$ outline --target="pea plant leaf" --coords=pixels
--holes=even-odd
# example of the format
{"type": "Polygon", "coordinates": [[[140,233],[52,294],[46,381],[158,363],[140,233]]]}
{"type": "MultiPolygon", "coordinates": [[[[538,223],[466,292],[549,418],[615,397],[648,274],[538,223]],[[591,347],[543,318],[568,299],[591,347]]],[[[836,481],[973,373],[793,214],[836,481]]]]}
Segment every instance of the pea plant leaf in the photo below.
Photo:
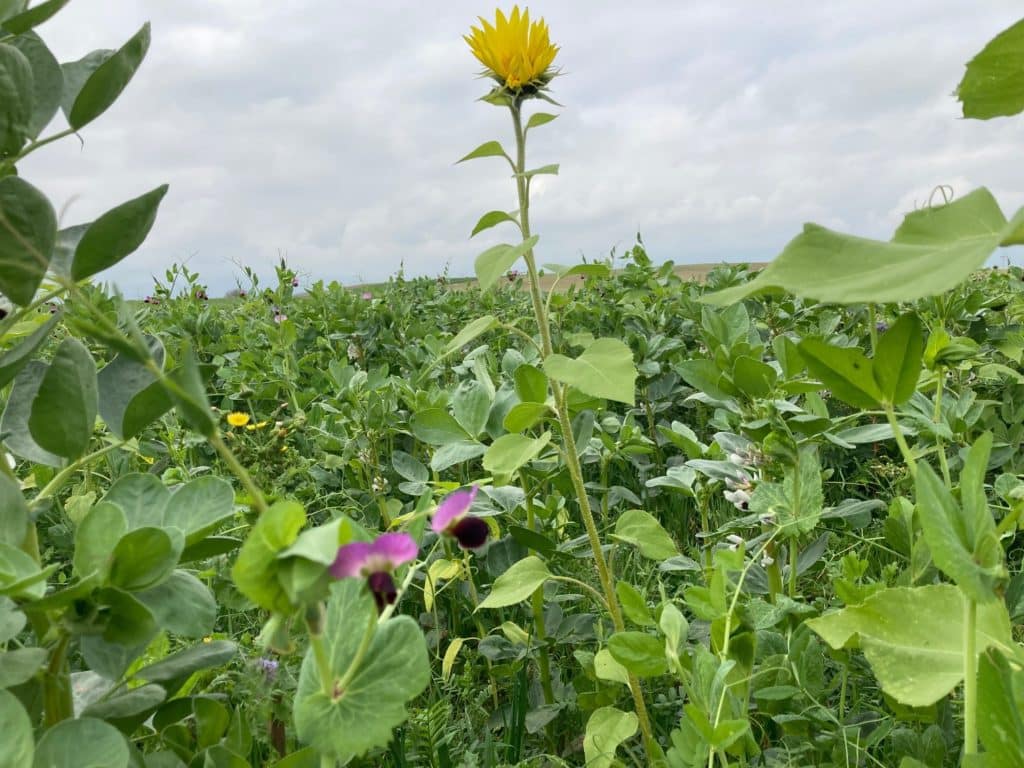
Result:
{"type": "Polygon", "coordinates": [[[795,237],[775,259],[749,282],[705,295],[701,300],[716,305],[731,304],[762,291],[785,291],[800,297],[841,304],[864,303],[892,303],[913,300],[942,293],[953,288],[982,266],[997,247],[1014,243],[1019,229],[1024,223],[1024,208],[1008,222],[991,194],[986,188],[979,188],[948,204],[915,211],[907,215],[891,241],[877,241],[833,231],[815,224],[806,224],[802,233],[795,237]]]}
{"type": "MultiPolygon", "coordinates": [[[[325,693],[312,650],[306,653],[300,672],[294,707],[295,726],[299,740],[311,745],[322,755],[330,755],[338,759],[361,755],[371,749],[386,746],[392,737],[392,730],[406,720],[406,705],[426,688],[430,680],[430,670],[425,639],[416,622],[408,616],[396,616],[376,626],[369,647],[344,690],[333,696],[325,693]]],[[[376,620],[376,607],[364,584],[357,579],[346,579],[333,584],[328,605],[325,636],[332,675],[340,679],[354,659],[368,623],[376,620]]]]}
{"type": "Polygon", "coordinates": [[[899,405],[909,400],[916,390],[918,380],[920,376],[924,345],[921,323],[915,313],[905,313],[879,339],[872,365],[872,372],[879,391],[886,402],[899,405]]]}
{"type": "Polygon", "coordinates": [[[477,610],[488,608],[499,608],[519,603],[530,597],[551,575],[546,565],[540,558],[531,555],[518,561],[496,579],[488,596],[480,604],[477,610]]]}
{"type": "Polygon", "coordinates": [[[819,463],[816,450],[809,447],[801,450],[797,467],[788,468],[782,483],[772,482],[762,482],[757,485],[749,500],[750,511],[763,515],[771,515],[778,526],[782,536],[789,538],[807,534],[816,527],[823,511],[824,501],[819,463]]]}
{"type": "MultiPolygon", "coordinates": [[[[950,693],[962,680],[964,664],[963,628],[963,594],[953,584],[936,584],[921,587],[885,589],[870,596],[862,603],[809,620],[805,623],[834,649],[859,645],[884,691],[902,704],[918,707],[929,706],[950,693]]],[[[1002,602],[994,601],[977,607],[977,653],[990,647],[1009,648],[1013,645],[1008,615],[1002,602]]]]}
{"type": "Polygon", "coordinates": [[[550,378],[573,387],[587,395],[633,405],[635,401],[635,385],[637,374],[631,349],[619,339],[599,338],[587,347],[582,355],[574,359],[560,354],[552,354],[543,361],[544,370],[550,378]]]}
{"type": "Polygon", "coordinates": [[[634,713],[621,711],[609,705],[595,710],[587,721],[583,742],[586,765],[590,768],[609,768],[616,762],[615,753],[620,744],[633,736],[638,731],[638,718],[634,713]]]}
{"type": "Polygon", "coordinates": [[[995,117],[1015,115],[1024,110],[1024,69],[1019,65],[1024,59],[1024,18],[999,34],[985,45],[979,53],[967,63],[965,73],[955,92],[962,105],[963,117],[987,120],[995,117]]]}

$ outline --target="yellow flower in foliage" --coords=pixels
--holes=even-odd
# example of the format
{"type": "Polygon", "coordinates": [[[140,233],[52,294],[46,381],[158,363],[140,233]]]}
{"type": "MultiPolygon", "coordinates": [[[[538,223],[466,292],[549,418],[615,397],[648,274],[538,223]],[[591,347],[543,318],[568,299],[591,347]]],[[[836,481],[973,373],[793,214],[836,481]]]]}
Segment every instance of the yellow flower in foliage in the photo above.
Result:
{"type": "Polygon", "coordinates": [[[234,427],[244,427],[250,422],[250,416],[247,414],[239,412],[232,412],[226,416],[228,424],[234,427]]]}
{"type": "Polygon", "coordinates": [[[497,9],[494,25],[480,17],[482,28],[471,27],[471,33],[464,36],[474,55],[486,68],[485,74],[491,76],[503,87],[514,92],[519,92],[526,88],[537,90],[547,85],[555,74],[551,67],[559,48],[550,42],[547,24],[541,19],[531,23],[527,9],[521,12],[516,5],[508,17],[497,9]]]}

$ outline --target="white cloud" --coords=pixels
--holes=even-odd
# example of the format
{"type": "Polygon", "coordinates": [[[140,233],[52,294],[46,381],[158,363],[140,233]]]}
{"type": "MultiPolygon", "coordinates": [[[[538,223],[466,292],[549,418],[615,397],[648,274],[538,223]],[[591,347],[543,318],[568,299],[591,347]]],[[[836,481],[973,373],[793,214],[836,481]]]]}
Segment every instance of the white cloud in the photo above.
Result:
{"type": "MultiPolygon", "coordinates": [[[[373,5],[321,0],[285,3],[268,0],[129,0],[112,17],[107,0],[77,0],[40,32],[62,60],[76,59],[95,47],[116,47],[149,18],[154,23],[151,53],[120,103],[83,132],[84,148],[72,139],[46,148],[23,164],[22,173],[48,191],[58,207],[74,197],[67,223],[83,221],[166,180],[172,186],[147,245],[107,275],[133,295],[148,292],[149,275],[189,256],[216,293],[232,287],[236,261],[270,274],[280,253],[311,279],[380,280],[404,265],[407,274],[470,274],[475,253],[502,237],[500,230],[466,239],[481,212],[514,207],[514,190],[500,161],[452,162],[485,139],[510,139],[506,113],[474,100],[487,89],[460,37],[485,6],[460,0],[442,5],[405,0],[373,5]]],[[[1016,2],[999,0],[979,5],[948,0],[819,4],[643,0],[626,5],[566,0],[531,7],[550,22],[566,76],[556,81],[556,97],[566,105],[559,120],[530,137],[533,164],[561,163],[561,176],[538,180],[532,222],[541,236],[542,260],[565,262],[627,246],[639,229],[654,259],[770,259],[808,220],[870,236],[887,237],[903,213],[943,182],[962,193],[979,184],[990,186],[1008,211],[1024,203],[1024,188],[1017,172],[1021,121],[960,121],[951,95],[965,63],[988,39],[1020,17],[1016,2]]]]}

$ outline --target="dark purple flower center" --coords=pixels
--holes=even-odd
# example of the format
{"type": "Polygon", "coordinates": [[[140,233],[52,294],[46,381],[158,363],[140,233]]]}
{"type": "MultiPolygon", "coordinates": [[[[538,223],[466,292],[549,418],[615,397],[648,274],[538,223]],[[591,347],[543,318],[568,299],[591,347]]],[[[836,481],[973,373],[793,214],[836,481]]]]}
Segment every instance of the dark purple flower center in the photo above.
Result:
{"type": "Polygon", "coordinates": [[[476,549],[482,546],[486,542],[489,532],[489,527],[483,519],[469,515],[466,515],[451,526],[449,531],[463,549],[476,549]]]}
{"type": "Polygon", "coordinates": [[[388,605],[394,604],[397,597],[397,590],[390,573],[383,571],[378,571],[369,574],[367,581],[369,587],[374,597],[377,607],[379,613],[383,612],[384,608],[388,605]]]}

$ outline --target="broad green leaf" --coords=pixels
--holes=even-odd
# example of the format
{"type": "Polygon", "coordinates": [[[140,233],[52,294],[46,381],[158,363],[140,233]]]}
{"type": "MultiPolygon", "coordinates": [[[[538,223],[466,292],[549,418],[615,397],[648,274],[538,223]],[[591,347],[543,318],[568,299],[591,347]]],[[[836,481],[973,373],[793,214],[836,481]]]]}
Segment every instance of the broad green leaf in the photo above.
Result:
{"type": "MultiPolygon", "coordinates": [[[[325,695],[312,651],[307,652],[301,668],[294,706],[295,727],[299,740],[312,746],[319,752],[339,759],[361,755],[371,749],[386,746],[392,737],[392,730],[407,719],[406,705],[426,688],[430,681],[430,669],[425,640],[415,621],[407,616],[397,616],[377,625],[368,649],[350,682],[339,697],[325,695]]],[[[376,622],[377,611],[373,601],[361,581],[346,579],[333,584],[328,606],[325,637],[331,671],[338,679],[348,669],[370,621],[376,622]]]]}
{"type": "Polygon", "coordinates": [[[130,761],[129,750],[124,738],[115,727],[95,718],[85,717],[62,721],[45,732],[36,747],[33,768],[128,768],[130,761]]]}
{"type": "Polygon", "coordinates": [[[556,119],[559,115],[547,113],[538,112],[531,115],[528,120],[526,126],[526,131],[532,128],[539,127],[548,123],[556,119]]]}
{"type": "Polygon", "coordinates": [[[783,537],[791,538],[807,534],[816,527],[823,511],[824,500],[819,463],[814,447],[805,447],[800,452],[798,468],[788,467],[782,483],[762,482],[757,485],[749,500],[750,512],[772,516],[783,537]]]}
{"type": "Polygon", "coordinates": [[[627,686],[630,684],[628,670],[615,660],[607,648],[603,648],[594,655],[594,671],[596,676],[602,680],[617,682],[627,686]]]}
{"type": "Polygon", "coordinates": [[[5,31],[13,35],[20,35],[48,20],[66,5],[71,0],[47,0],[5,20],[0,26],[5,31]]]}
{"type": "Polygon", "coordinates": [[[638,718],[634,713],[621,711],[613,707],[608,706],[594,710],[587,722],[583,742],[586,765],[590,768],[609,768],[616,763],[615,754],[619,745],[633,736],[638,731],[638,718]]]}
{"type": "Polygon", "coordinates": [[[612,538],[636,546],[643,556],[650,559],[661,561],[679,554],[675,542],[654,516],[643,510],[628,510],[618,518],[612,538]]]}
{"type": "MultiPolygon", "coordinates": [[[[100,416],[113,433],[122,439],[129,439],[138,435],[150,424],[174,406],[159,380],[144,364],[132,357],[121,354],[117,356],[98,373],[99,407],[100,416]]],[[[162,343],[155,337],[148,337],[152,357],[158,368],[162,369],[165,355],[162,343]]]]}
{"type": "Polygon", "coordinates": [[[162,527],[165,522],[165,512],[171,494],[157,476],[147,473],[128,473],[118,478],[110,487],[100,501],[117,505],[123,512],[127,521],[128,530],[149,526],[162,527]]]}
{"type": "Polygon", "coordinates": [[[456,162],[458,164],[473,159],[496,156],[503,157],[511,163],[511,160],[498,141],[489,141],[482,144],[456,162]]]}
{"type": "Polygon", "coordinates": [[[167,184],[111,209],[89,224],[77,245],[71,267],[71,276],[76,281],[87,278],[114,265],[138,249],[150,231],[155,221],[158,208],[168,189],[167,184]]]}
{"type": "Polygon", "coordinates": [[[42,40],[32,31],[10,40],[10,44],[19,50],[30,63],[32,71],[32,110],[28,125],[27,136],[31,139],[37,138],[42,130],[50,123],[59,108],[63,86],[63,75],[60,65],[42,40]]]}
{"type": "Polygon", "coordinates": [[[24,648],[9,649],[0,654],[0,689],[5,689],[23,684],[35,676],[45,665],[49,654],[45,648],[28,647],[24,648]]]}
{"type": "Polygon", "coordinates": [[[0,157],[17,155],[30,135],[33,110],[34,81],[32,67],[29,60],[16,46],[0,43],[0,157]]]}
{"type": "Polygon", "coordinates": [[[776,370],[768,364],[743,354],[735,360],[732,373],[733,382],[738,389],[749,397],[754,398],[764,398],[771,394],[778,376],[776,370]]]}
{"type": "Polygon", "coordinates": [[[999,765],[1012,766],[1024,755],[1024,713],[1021,708],[1024,703],[1024,674],[1018,664],[1011,664],[1004,655],[992,649],[981,655],[979,665],[978,694],[981,705],[978,721],[978,732],[987,755],[999,765]]]}
{"type": "Polygon", "coordinates": [[[182,365],[170,373],[168,377],[175,386],[164,386],[180,416],[194,429],[206,438],[212,437],[217,432],[217,423],[211,413],[202,376],[197,359],[190,345],[186,344],[182,353],[184,360],[182,365]]]}
{"type": "Polygon", "coordinates": [[[651,615],[643,595],[633,586],[626,581],[618,580],[615,586],[615,591],[625,616],[639,626],[655,626],[655,621],[651,615]]]}
{"type": "Polygon", "coordinates": [[[75,458],[86,452],[93,435],[98,408],[97,377],[95,361],[84,344],[74,338],[67,338],[61,344],[49,365],[33,401],[28,423],[31,434],[37,445],[47,451],[69,459],[75,458]]]}
{"type": "Polygon", "coordinates": [[[132,732],[167,699],[168,693],[162,686],[155,684],[148,684],[129,689],[123,689],[111,696],[105,697],[84,707],[80,716],[91,717],[107,721],[124,732],[132,732]]]}
{"type": "Polygon", "coordinates": [[[19,547],[24,543],[30,520],[29,509],[19,484],[5,474],[0,474],[0,533],[0,542],[15,547],[19,547]]]}
{"type": "Polygon", "coordinates": [[[777,257],[750,282],[705,295],[703,301],[720,305],[731,304],[758,292],[771,289],[787,291],[801,297],[842,304],[902,302],[944,293],[957,285],[982,266],[995,249],[1018,230],[1024,220],[1024,210],[1008,223],[988,189],[980,188],[946,205],[923,209],[908,214],[892,241],[877,241],[840,233],[812,224],[805,225],[803,232],[791,241],[777,257]]]}
{"type": "Polygon", "coordinates": [[[4,21],[9,18],[21,13],[25,8],[29,0],[0,0],[0,21],[4,21]]]}
{"type": "Polygon", "coordinates": [[[502,275],[506,273],[511,266],[534,247],[540,238],[535,235],[517,245],[501,244],[492,247],[480,254],[475,261],[474,268],[480,288],[485,290],[493,286],[502,275]]]}
{"type": "Polygon", "coordinates": [[[16,603],[8,597],[0,597],[0,643],[5,644],[20,633],[27,623],[27,618],[23,612],[19,610],[16,603]]]}
{"type": "Polygon", "coordinates": [[[546,565],[540,558],[531,555],[518,561],[496,579],[488,596],[479,606],[477,610],[488,608],[499,608],[519,603],[529,598],[551,575],[546,565]]]}
{"type": "Polygon", "coordinates": [[[6,176],[0,179],[0,292],[17,305],[24,306],[31,302],[45,273],[54,249],[57,227],[56,215],[50,203],[40,191],[18,176],[6,176]]]}
{"type": "Polygon", "coordinates": [[[431,459],[430,468],[436,472],[440,472],[450,467],[482,456],[487,451],[487,446],[474,440],[463,439],[448,443],[438,448],[431,459]]]}
{"type": "MultiPolygon", "coordinates": [[[[931,705],[951,692],[962,680],[964,661],[963,638],[963,597],[956,585],[936,584],[921,587],[884,589],[870,596],[861,604],[805,621],[807,625],[835,650],[856,643],[862,649],[883,690],[902,704],[919,707],[931,705]]],[[[1009,621],[1003,602],[996,601],[977,607],[977,652],[981,653],[989,647],[1010,648],[1012,643],[1009,621]]]]}
{"type": "Polygon", "coordinates": [[[108,501],[101,501],[91,508],[78,526],[75,537],[74,570],[81,579],[96,572],[103,583],[107,580],[114,550],[121,538],[128,530],[128,522],[124,511],[117,505],[108,501]]]}
{"type": "Polygon", "coordinates": [[[491,228],[501,223],[506,222],[517,223],[517,219],[508,213],[498,210],[486,212],[478,221],[471,233],[471,238],[481,232],[491,228]]]}
{"type": "Polygon", "coordinates": [[[221,666],[231,660],[237,653],[236,643],[226,640],[216,640],[208,643],[199,643],[176,652],[140,669],[134,674],[135,678],[155,683],[166,683],[184,678],[195,672],[221,666]]]}
{"type": "Polygon", "coordinates": [[[194,638],[204,637],[213,631],[216,623],[217,603],[211,591],[193,575],[183,570],[174,570],[169,576],[157,585],[135,595],[151,612],[161,628],[180,636],[194,638]]]}
{"type": "Polygon", "coordinates": [[[510,475],[537,457],[551,440],[551,432],[545,432],[537,438],[531,438],[524,435],[512,433],[504,435],[495,440],[483,455],[483,466],[486,471],[496,475],[510,475]]]}
{"type": "Polygon", "coordinates": [[[916,314],[908,313],[901,316],[879,339],[872,365],[872,372],[879,391],[886,402],[899,405],[909,400],[915,391],[920,374],[924,345],[921,323],[916,314]]]}
{"type": "Polygon", "coordinates": [[[66,90],[64,103],[69,125],[76,130],[81,128],[102,114],[115,102],[134,75],[146,54],[150,41],[150,26],[147,22],[122,48],[107,57],[95,68],[76,92],[69,94],[66,90]]]}
{"type": "Polygon", "coordinates": [[[264,609],[286,614],[292,612],[292,606],[277,578],[281,565],[276,556],[294,543],[306,521],[306,516],[302,506],[295,502],[281,501],[271,506],[254,524],[232,570],[232,577],[237,587],[245,596],[264,609]]]}
{"type": "Polygon", "coordinates": [[[544,403],[548,400],[549,384],[547,375],[539,369],[529,364],[524,364],[517,367],[514,373],[515,389],[516,393],[522,402],[544,403]]]}
{"type": "Polygon", "coordinates": [[[469,435],[476,437],[482,433],[487,422],[493,399],[492,393],[484,384],[477,380],[471,379],[461,383],[452,394],[451,402],[454,418],[469,435]]]}
{"type": "Polygon", "coordinates": [[[504,417],[502,424],[504,428],[510,432],[521,432],[532,428],[544,418],[552,413],[552,409],[547,404],[532,402],[520,402],[513,406],[504,417]]]}
{"type": "Polygon", "coordinates": [[[608,649],[614,659],[627,669],[631,673],[639,677],[650,677],[664,674],[667,670],[664,644],[662,640],[644,632],[632,631],[614,633],[608,640],[608,649]]]}
{"type": "Polygon", "coordinates": [[[20,549],[7,544],[0,543],[0,594],[15,598],[41,599],[46,591],[46,575],[54,569],[42,570],[33,558],[20,549]]]}
{"type": "Polygon", "coordinates": [[[474,320],[469,323],[454,337],[446,344],[444,351],[445,356],[454,352],[462,348],[483,334],[495,328],[500,326],[500,322],[494,317],[490,315],[485,315],[474,320]]]}
{"type": "Polygon", "coordinates": [[[35,441],[30,432],[28,422],[35,396],[48,368],[45,363],[38,361],[30,361],[16,376],[0,424],[0,430],[5,436],[6,447],[15,455],[33,462],[59,468],[64,462],[62,458],[41,448],[35,441]]]}
{"type": "Polygon", "coordinates": [[[32,357],[47,340],[61,318],[61,313],[56,313],[16,346],[5,351],[0,357],[0,387],[6,386],[24,366],[28,364],[32,357]]]}
{"type": "Polygon", "coordinates": [[[471,437],[454,418],[445,410],[438,408],[431,408],[414,413],[409,423],[411,431],[416,438],[430,445],[441,446],[458,441],[465,441],[471,437]]]}
{"type": "Polygon", "coordinates": [[[984,474],[992,442],[992,433],[984,433],[971,448],[961,478],[961,494],[962,504],[958,504],[943,482],[926,462],[918,462],[916,477],[917,510],[921,520],[922,532],[936,566],[949,576],[976,602],[986,603],[996,599],[996,587],[1007,577],[1002,561],[1002,552],[984,492],[984,474]]]}
{"type": "Polygon", "coordinates": [[[957,88],[956,95],[962,105],[964,118],[987,119],[1018,114],[1024,109],[1024,72],[1020,65],[1024,58],[1024,19],[1009,27],[987,43],[980,53],[967,63],[964,76],[957,88]]]}
{"type": "Polygon", "coordinates": [[[127,591],[138,591],[154,587],[170,575],[177,563],[183,546],[183,541],[180,537],[176,540],[163,529],[152,527],[144,527],[127,532],[116,544],[112,553],[110,569],[108,579],[111,584],[127,591]]]}
{"type": "Polygon", "coordinates": [[[552,379],[571,386],[588,395],[633,405],[635,401],[635,384],[637,373],[631,349],[619,339],[598,338],[579,357],[574,359],[558,354],[552,354],[544,360],[544,370],[552,379]]]}
{"type": "Polygon", "coordinates": [[[13,694],[0,689],[0,731],[3,735],[3,748],[0,752],[0,768],[28,768],[33,765],[35,747],[32,722],[19,700],[13,694]]]}
{"type": "Polygon", "coordinates": [[[198,477],[179,487],[170,495],[163,512],[163,526],[179,528],[185,536],[186,546],[194,545],[212,533],[220,524],[234,515],[234,493],[230,483],[220,478],[212,476],[198,477]]]}
{"type": "Polygon", "coordinates": [[[859,349],[833,346],[819,339],[809,338],[801,341],[798,346],[799,352],[811,374],[820,380],[832,392],[833,396],[855,407],[866,409],[878,409],[884,396],[875,380],[873,364],[859,349]]]}

